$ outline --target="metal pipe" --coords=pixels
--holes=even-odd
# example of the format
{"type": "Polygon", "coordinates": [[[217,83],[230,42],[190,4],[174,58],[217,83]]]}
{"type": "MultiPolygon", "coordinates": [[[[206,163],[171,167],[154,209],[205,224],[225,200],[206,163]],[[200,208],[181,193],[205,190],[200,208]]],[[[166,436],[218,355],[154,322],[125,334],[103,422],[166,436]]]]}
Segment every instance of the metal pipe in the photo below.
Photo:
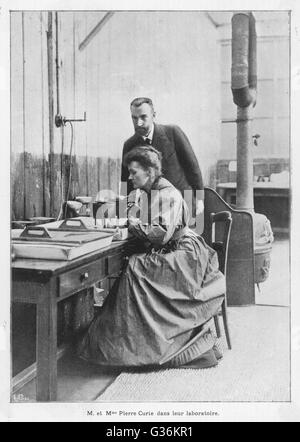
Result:
{"type": "Polygon", "coordinates": [[[237,198],[236,205],[238,209],[254,212],[253,183],[253,160],[252,137],[252,114],[256,101],[257,76],[256,72],[257,68],[256,63],[256,43],[255,20],[252,13],[237,13],[232,18],[232,73],[231,87],[233,96],[233,100],[237,106],[237,198]]]}
{"type": "Polygon", "coordinates": [[[246,107],[251,104],[255,106],[256,98],[257,81],[256,50],[256,43],[255,20],[252,13],[236,13],[232,18],[232,64],[231,75],[232,81],[231,87],[233,96],[233,100],[236,105],[242,107],[246,107]]]}
{"type": "Polygon", "coordinates": [[[252,137],[252,133],[251,129],[252,123],[252,115],[253,106],[251,105],[247,107],[238,107],[237,112],[237,117],[239,121],[237,133],[237,182],[236,205],[238,209],[243,210],[254,211],[253,184],[253,160],[252,137]]]}
{"type": "Polygon", "coordinates": [[[256,32],[255,19],[252,13],[250,13],[249,18],[249,74],[248,78],[249,86],[250,90],[254,91],[253,94],[253,106],[257,105],[256,104],[257,81],[257,36],[256,32]]]}

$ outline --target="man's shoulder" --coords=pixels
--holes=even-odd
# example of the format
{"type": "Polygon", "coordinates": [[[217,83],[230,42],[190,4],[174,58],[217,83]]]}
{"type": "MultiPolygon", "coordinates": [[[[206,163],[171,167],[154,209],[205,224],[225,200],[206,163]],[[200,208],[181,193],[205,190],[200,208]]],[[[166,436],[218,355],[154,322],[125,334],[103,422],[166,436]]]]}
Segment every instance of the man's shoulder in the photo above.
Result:
{"type": "Polygon", "coordinates": [[[174,124],[155,124],[155,126],[156,128],[161,130],[172,131],[180,129],[178,125],[174,124]]]}
{"type": "MultiPolygon", "coordinates": [[[[165,134],[167,137],[172,139],[176,133],[182,133],[182,131],[178,125],[172,124],[159,124],[155,123],[154,127],[154,131],[158,133],[159,134],[165,134]]],[[[139,142],[139,136],[138,138],[136,134],[133,134],[132,136],[127,139],[124,143],[123,148],[123,152],[126,152],[125,153],[133,147],[139,142]]]]}
{"type": "Polygon", "coordinates": [[[137,139],[136,134],[134,134],[125,141],[123,146],[123,150],[126,151],[132,147],[137,143],[137,139]]]}
{"type": "Polygon", "coordinates": [[[174,124],[159,124],[155,125],[158,131],[160,131],[164,132],[168,135],[172,135],[175,133],[182,132],[182,130],[178,125],[174,124]]]}

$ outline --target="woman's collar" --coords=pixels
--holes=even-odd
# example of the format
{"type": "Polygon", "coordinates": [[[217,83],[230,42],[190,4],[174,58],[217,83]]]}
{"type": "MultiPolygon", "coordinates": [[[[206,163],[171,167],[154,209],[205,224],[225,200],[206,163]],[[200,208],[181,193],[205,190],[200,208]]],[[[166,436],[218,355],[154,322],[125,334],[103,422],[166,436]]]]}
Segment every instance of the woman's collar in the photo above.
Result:
{"type": "Polygon", "coordinates": [[[146,186],[148,187],[146,188],[141,189],[146,192],[148,194],[150,194],[152,190],[157,190],[159,187],[159,182],[161,177],[159,176],[158,178],[157,176],[150,186],[146,186]]]}

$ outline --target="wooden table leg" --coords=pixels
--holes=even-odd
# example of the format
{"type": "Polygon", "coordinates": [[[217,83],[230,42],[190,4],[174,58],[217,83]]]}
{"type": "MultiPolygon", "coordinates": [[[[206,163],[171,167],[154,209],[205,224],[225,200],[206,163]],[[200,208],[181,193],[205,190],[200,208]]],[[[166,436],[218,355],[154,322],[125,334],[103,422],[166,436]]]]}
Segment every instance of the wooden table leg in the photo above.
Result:
{"type": "Polygon", "coordinates": [[[37,366],[36,393],[37,401],[43,402],[50,401],[56,401],[57,397],[57,318],[57,303],[55,282],[55,278],[53,278],[43,286],[40,299],[37,305],[37,336],[36,340],[37,344],[37,366]]]}

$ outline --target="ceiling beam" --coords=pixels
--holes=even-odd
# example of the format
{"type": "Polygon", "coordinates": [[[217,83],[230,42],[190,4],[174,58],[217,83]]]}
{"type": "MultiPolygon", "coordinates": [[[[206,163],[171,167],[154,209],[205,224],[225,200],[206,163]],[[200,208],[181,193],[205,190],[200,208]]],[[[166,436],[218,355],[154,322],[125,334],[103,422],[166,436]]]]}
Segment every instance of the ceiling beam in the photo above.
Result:
{"type": "Polygon", "coordinates": [[[79,50],[82,51],[91,41],[99,32],[107,22],[114,14],[114,12],[108,12],[92,30],[87,36],[79,45],[79,50]]]}
{"type": "Polygon", "coordinates": [[[220,25],[212,18],[212,17],[207,11],[205,14],[207,17],[216,28],[220,25]]]}

